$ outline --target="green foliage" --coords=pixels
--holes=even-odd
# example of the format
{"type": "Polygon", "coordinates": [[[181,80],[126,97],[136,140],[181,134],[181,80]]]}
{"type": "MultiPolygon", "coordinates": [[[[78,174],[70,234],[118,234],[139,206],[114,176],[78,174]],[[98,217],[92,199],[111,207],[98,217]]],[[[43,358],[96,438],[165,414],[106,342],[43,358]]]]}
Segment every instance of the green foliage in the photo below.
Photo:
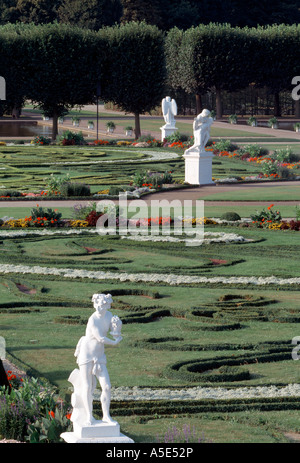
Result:
{"type": "Polygon", "coordinates": [[[183,142],[188,141],[190,137],[186,134],[182,134],[178,131],[177,131],[173,133],[173,134],[166,137],[166,141],[169,143],[179,142],[179,141],[183,142]]]}
{"type": "Polygon", "coordinates": [[[253,47],[252,39],[245,31],[232,27],[227,24],[208,24],[189,29],[184,32],[178,58],[181,62],[181,86],[189,93],[202,94],[214,87],[221,90],[234,91],[247,86],[252,80],[253,74],[253,70],[249,61],[253,47]]]}
{"type": "Polygon", "coordinates": [[[16,190],[5,190],[1,191],[1,196],[8,197],[18,197],[22,196],[22,193],[16,190]]]}
{"type": "Polygon", "coordinates": [[[14,439],[22,441],[28,440],[32,443],[41,442],[60,442],[59,435],[70,426],[70,422],[66,416],[66,410],[65,406],[61,401],[59,407],[57,407],[57,398],[55,394],[55,389],[46,382],[40,379],[32,377],[32,378],[25,377],[20,383],[9,392],[6,388],[0,387],[0,435],[8,439],[14,439]]]}
{"type": "Polygon", "coordinates": [[[85,205],[81,204],[77,204],[72,207],[71,212],[71,216],[76,220],[85,220],[85,219],[92,211],[96,211],[96,206],[97,206],[96,202],[89,202],[91,203],[85,205]]]}
{"type": "Polygon", "coordinates": [[[84,145],[85,141],[82,132],[73,132],[69,130],[65,130],[62,135],[61,135],[57,138],[58,144],[63,146],[76,145],[84,145]]]}
{"type": "Polygon", "coordinates": [[[288,145],[286,148],[278,149],[273,152],[270,157],[276,162],[281,163],[290,162],[292,159],[293,154],[292,150],[288,145]]]}
{"type": "Polygon", "coordinates": [[[83,183],[69,182],[65,182],[61,184],[60,192],[62,196],[70,197],[75,196],[90,196],[90,186],[83,183]]]}
{"type": "Polygon", "coordinates": [[[102,90],[101,97],[107,102],[111,101],[127,112],[131,112],[135,114],[135,133],[137,139],[140,135],[140,126],[139,115],[148,112],[159,105],[164,94],[165,69],[164,54],[164,39],[162,33],[157,27],[143,23],[130,22],[122,25],[104,29],[99,32],[100,37],[107,42],[107,59],[105,69],[105,74],[102,80],[102,90]]]}
{"type": "Polygon", "coordinates": [[[267,211],[266,212],[264,208],[261,212],[257,211],[256,214],[251,215],[251,220],[257,224],[257,226],[267,226],[271,223],[276,222],[280,222],[282,218],[280,211],[274,211],[273,208],[274,205],[270,205],[267,211]]]}
{"type": "Polygon", "coordinates": [[[59,193],[63,184],[66,183],[70,182],[70,175],[68,174],[61,176],[57,176],[52,173],[49,177],[45,179],[46,185],[46,189],[48,190],[48,194],[50,194],[50,195],[59,193]]]}
{"type": "Polygon", "coordinates": [[[47,137],[42,136],[38,136],[33,139],[33,144],[36,145],[49,145],[51,143],[51,139],[47,137]]]}
{"type": "Polygon", "coordinates": [[[38,219],[44,218],[43,223],[47,224],[49,227],[53,221],[53,225],[57,224],[60,222],[62,214],[51,208],[46,208],[48,209],[38,206],[37,207],[31,210],[32,225],[38,226],[38,219]]]}
{"type": "Polygon", "coordinates": [[[163,173],[154,172],[148,171],[144,170],[146,171],[137,171],[133,177],[133,185],[138,188],[145,186],[150,186],[154,188],[160,187],[164,184],[170,184],[174,182],[171,172],[166,171],[163,173]]]}
{"type": "Polygon", "coordinates": [[[241,218],[238,213],[232,212],[226,212],[220,216],[221,220],[232,221],[237,221],[241,220],[241,218]]]}
{"type": "Polygon", "coordinates": [[[268,150],[266,148],[259,146],[256,144],[249,144],[238,148],[238,151],[241,156],[248,155],[251,157],[258,157],[265,156],[268,154],[268,150]]]}
{"type": "Polygon", "coordinates": [[[220,140],[213,145],[214,149],[216,149],[220,151],[230,151],[230,152],[235,150],[238,148],[237,145],[236,145],[229,140],[223,139],[224,140],[220,140]]]}
{"type": "Polygon", "coordinates": [[[120,0],[91,0],[88,2],[83,2],[80,0],[64,0],[59,7],[57,13],[58,19],[60,23],[70,24],[76,26],[89,29],[98,30],[104,26],[113,26],[114,24],[119,22],[122,14],[122,5],[120,0]]]}
{"type": "Polygon", "coordinates": [[[68,432],[72,431],[72,425],[69,418],[67,417],[65,408],[61,405],[55,407],[55,413],[52,409],[46,413],[46,416],[42,416],[35,421],[29,424],[26,439],[30,443],[58,443],[63,441],[60,435],[64,432],[68,432]]]}
{"type": "Polygon", "coordinates": [[[30,77],[27,82],[26,96],[33,101],[47,114],[53,116],[53,130],[52,139],[56,139],[57,131],[57,120],[59,116],[65,115],[68,110],[77,105],[93,102],[97,83],[101,70],[102,65],[98,49],[103,50],[94,33],[74,26],[59,24],[48,24],[28,27],[22,34],[26,42],[25,52],[27,57],[26,71],[30,77]]]}

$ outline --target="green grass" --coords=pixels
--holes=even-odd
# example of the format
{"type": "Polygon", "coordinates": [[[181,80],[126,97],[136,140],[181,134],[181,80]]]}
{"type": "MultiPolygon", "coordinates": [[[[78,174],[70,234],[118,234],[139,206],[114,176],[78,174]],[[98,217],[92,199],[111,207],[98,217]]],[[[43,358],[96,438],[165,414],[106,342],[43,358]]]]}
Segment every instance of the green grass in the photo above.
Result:
{"type": "MultiPolygon", "coordinates": [[[[210,206],[210,200],[205,200],[204,205],[204,215],[209,218],[219,218],[226,212],[235,212],[240,215],[241,218],[249,218],[258,211],[260,212],[263,209],[267,210],[270,205],[269,201],[265,202],[261,201],[261,205],[251,206],[246,203],[245,201],[244,205],[238,205],[234,204],[218,206],[210,206]]],[[[296,209],[294,205],[281,205],[275,201],[274,204],[274,210],[280,210],[282,218],[288,219],[289,218],[296,218],[296,209]]]]}
{"type": "MultiPolygon", "coordinates": [[[[84,334],[87,319],[93,312],[91,297],[95,292],[112,292],[114,302],[111,310],[123,320],[123,341],[117,348],[105,350],[112,386],[180,388],[195,386],[225,387],[299,384],[300,377],[296,362],[291,359],[291,339],[299,334],[299,316],[300,292],[298,286],[223,285],[219,283],[171,285],[160,283],[72,278],[51,275],[14,273],[0,276],[0,335],[5,338],[8,358],[35,376],[44,377],[59,388],[62,395],[69,392],[68,374],[76,367],[74,351],[79,338],[84,334]],[[191,381],[178,373],[171,376],[169,367],[180,362],[200,362],[221,360],[225,367],[233,358],[240,358],[241,368],[251,374],[248,380],[204,383],[204,371],[191,381]],[[268,361],[268,346],[271,341],[275,350],[273,361],[268,361]],[[248,363],[245,355],[254,356],[258,361],[248,363]],[[30,290],[28,294],[21,291],[23,286],[30,290]]],[[[271,276],[286,278],[299,276],[299,232],[267,230],[226,226],[207,226],[206,231],[240,234],[251,241],[242,244],[216,243],[199,247],[188,247],[183,243],[141,243],[109,237],[77,235],[72,236],[0,238],[0,265],[9,264],[137,274],[151,273],[214,277],[271,276]]],[[[272,443],[286,442],[285,431],[299,432],[298,404],[279,403],[280,411],[275,408],[256,410],[250,402],[239,413],[229,408],[221,411],[214,402],[212,411],[191,411],[191,404],[166,402],[170,412],[167,416],[161,403],[138,414],[139,402],[126,404],[124,417],[116,401],[112,406],[123,433],[131,436],[137,442],[156,442],[175,424],[180,427],[186,424],[195,426],[196,434],[214,442],[272,443]]],[[[94,187],[128,182],[138,163],[119,164],[122,158],[130,159],[133,154],[123,149],[113,150],[100,148],[87,153],[83,148],[12,148],[0,148],[2,166],[8,167],[0,181],[26,189],[33,180],[38,184],[51,172],[50,159],[72,159],[76,164],[56,172],[69,172],[73,178],[97,178],[94,187]],[[107,158],[118,162],[96,168],[91,161],[104,150],[107,158]],[[89,163],[84,168],[79,163],[84,157],[89,163]],[[41,168],[42,161],[49,163],[41,168]]],[[[239,195],[230,192],[220,195],[220,199],[245,200],[245,206],[211,207],[208,199],[205,204],[205,216],[218,216],[225,211],[233,210],[246,217],[260,208],[247,205],[247,199],[263,199],[261,208],[275,202],[275,192],[280,200],[299,194],[294,184],[285,189],[279,183],[268,187],[239,189],[239,195]]],[[[255,172],[256,166],[223,158],[214,158],[214,172],[224,176],[242,172],[255,172]]],[[[150,162],[145,159],[138,167],[174,171],[178,178],[183,175],[183,161],[150,162]]],[[[23,217],[30,214],[30,209],[24,201],[24,208],[0,208],[0,215],[23,217]]],[[[280,210],[284,217],[293,217],[294,206],[287,206],[280,210]]],[[[56,206],[66,219],[70,215],[70,209],[56,206]]],[[[196,402],[203,407],[206,401],[196,402]]]]}
{"type": "Polygon", "coordinates": [[[196,443],[199,438],[205,442],[214,444],[223,443],[286,443],[291,441],[285,435],[286,432],[294,430],[299,432],[298,411],[276,412],[269,412],[269,413],[249,411],[245,413],[217,414],[201,414],[190,416],[158,417],[154,419],[150,417],[146,418],[130,417],[117,417],[123,432],[131,436],[137,443],[141,442],[160,443],[164,442],[165,436],[173,435],[172,431],[174,427],[182,433],[184,426],[190,426],[191,434],[195,433],[196,439],[196,443]]]}
{"type": "Polygon", "coordinates": [[[300,201],[300,186],[291,184],[289,186],[283,185],[279,182],[279,183],[266,186],[259,186],[251,187],[243,186],[243,188],[236,188],[233,190],[226,192],[218,193],[216,188],[216,193],[208,196],[201,197],[202,200],[207,201],[262,201],[266,202],[283,201],[300,201]]]}
{"type": "MultiPolygon", "coordinates": [[[[12,309],[10,313],[1,312],[1,331],[6,339],[8,352],[15,362],[39,375],[44,376],[63,389],[67,387],[68,372],[74,367],[73,353],[77,341],[84,331],[84,325],[71,325],[56,322],[56,317],[80,315],[84,323],[93,311],[90,300],[93,292],[127,289],[159,292],[160,298],[152,299],[145,295],[124,295],[114,296],[115,303],[113,311],[125,320],[137,309],[137,315],[160,309],[169,310],[191,310],[192,306],[214,307],[220,297],[227,293],[245,297],[250,294],[254,298],[262,296],[264,301],[262,310],[266,313],[281,316],[297,313],[300,301],[300,291],[288,291],[277,288],[225,287],[221,285],[171,286],[160,284],[142,284],[116,281],[70,280],[47,276],[29,275],[5,275],[0,286],[1,304],[26,302],[32,310],[12,309]],[[33,294],[22,294],[18,288],[18,283],[34,290],[33,294]]],[[[212,276],[249,276],[253,275],[287,277],[297,276],[297,251],[299,240],[297,233],[241,229],[240,233],[255,240],[251,243],[242,245],[218,244],[196,248],[158,243],[142,245],[103,237],[29,238],[3,240],[0,257],[2,263],[8,263],[54,267],[139,273],[149,272],[212,276]],[[212,260],[223,259],[220,265],[212,265],[212,260]],[[87,252],[86,247],[94,249],[91,253],[87,252]]],[[[225,341],[223,331],[201,331],[201,335],[193,329],[195,321],[169,316],[155,322],[125,323],[122,347],[107,352],[112,381],[115,386],[184,386],[180,378],[170,379],[163,374],[169,363],[188,360],[232,355],[232,351],[226,349],[215,351],[191,351],[185,349],[185,345],[217,345],[225,341]],[[159,338],[169,337],[170,333],[183,338],[181,350],[155,349],[155,356],[149,356],[152,348],[133,344],[152,337],[159,338]]],[[[226,343],[238,344],[261,343],[268,341],[288,341],[297,334],[297,324],[255,320],[255,315],[240,330],[226,331],[226,343]]],[[[298,382],[299,374],[292,360],[288,361],[250,365],[251,379],[240,383],[246,385],[256,385],[298,382]]],[[[243,312],[237,313],[230,320],[238,320],[243,312]]],[[[218,227],[219,231],[230,231],[230,227],[218,227]]]]}

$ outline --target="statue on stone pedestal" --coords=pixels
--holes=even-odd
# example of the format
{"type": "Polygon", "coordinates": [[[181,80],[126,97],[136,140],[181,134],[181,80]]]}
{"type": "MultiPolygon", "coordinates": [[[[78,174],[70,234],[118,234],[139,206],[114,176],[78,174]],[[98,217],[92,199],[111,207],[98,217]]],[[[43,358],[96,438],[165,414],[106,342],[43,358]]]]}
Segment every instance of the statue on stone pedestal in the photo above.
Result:
{"type": "Polygon", "coordinates": [[[194,142],[193,146],[186,150],[185,153],[186,154],[197,151],[197,152],[201,153],[205,151],[205,147],[210,137],[210,128],[213,122],[213,118],[210,115],[210,110],[204,109],[194,120],[193,124],[194,142]]]}
{"type": "Polygon", "coordinates": [[[175,120],[174,116],[178,115],[177,114],[177,105],[175,100],[173,98],[171,101],[171,97],[167,96],[162,101],[162,111],[165,122],[167,127],[175,127],[175,120]]]}
{"type": "Polygon", "coordinates": [[[92,314],[87,323],[85,336],[81,337],[78,343],[74,354],[77,358],[79,369],[74,369],[68,380],[74,385],[74,391],[72,395],[72,400],[73,412],[70,420],[83,426],[91,425],[97,421],[92,416],[93,404],[93,396],[96,386],[97,379],[101,387],[101,403],[103,415],[102,422],[107,423],[116,423],[110,416],[110,410],[111,386],[106,364],[106,357],[104,351],[104,345],[116,346],[122,340],[121,331],[122,323],[118,316],[113,316],[109,310],[113,301],[111,294],[94,294],[92,300],[95,310],[94,314],[92,314]],[[109,330],[111,335],[115,338],[114,340],[107,337],[109,330]]]}

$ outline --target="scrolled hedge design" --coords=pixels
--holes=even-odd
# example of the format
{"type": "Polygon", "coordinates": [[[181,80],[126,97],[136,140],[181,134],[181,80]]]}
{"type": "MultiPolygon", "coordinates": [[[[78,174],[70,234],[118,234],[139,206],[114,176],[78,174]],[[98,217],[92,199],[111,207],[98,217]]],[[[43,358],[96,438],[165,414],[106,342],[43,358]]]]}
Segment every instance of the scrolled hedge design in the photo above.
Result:
{"type": "Polygon", "coordinates": [[[263,363],[274,362],[291,359],[291,354],[290,341],[276,343],[274,342],[258,344],[256,348],[253,352],[229,357],[223,356],[215,358],[201,359],[197,359],[178,362],[170,365],[165,368],[164,375],[171,379],[179,379],[187,383],[196,383],[200,384],[213,383],[241,381],[251,379],[249,372],[243,368],[241,371],[240,367],[244,365],[256,363],[263,363]],[[230,370],[223,369],[226,367],[238,367],[238,369],[230,370]]]}
{"type": "MultiPolygon", "coordinates": [[[[265,411],[300,410],[300,401],[298,397],[278,397],[276,398],[254,398],[214,400],[216,399],[192,400],[187,400],[169,401],[163,400],[141,401],[111,401],[111,408],[116,416],[151,416],[159,414],[163,415],[207,413],[214,412],[224,413],[254,410],[265,411]]],[[[95,402],[95,412],[101,418],[101,403],[95,402]]]]}

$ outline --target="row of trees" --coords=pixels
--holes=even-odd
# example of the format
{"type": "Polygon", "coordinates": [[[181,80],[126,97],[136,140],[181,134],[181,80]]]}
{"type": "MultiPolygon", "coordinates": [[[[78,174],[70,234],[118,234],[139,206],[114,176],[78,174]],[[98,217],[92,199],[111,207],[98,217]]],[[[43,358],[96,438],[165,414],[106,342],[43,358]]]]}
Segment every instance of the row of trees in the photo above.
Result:
{"type": "MultiPolygon", "coordinates": [[[[166,36],[166,62],[170,87],[177,91],[182,90],[188,93],[196,95],[197,113],[201,112],[201,98],[207,91],[215,91],[217,119],[222,116],[222,91],[232,92],[246,88],[249,84],[258,88],[268,87],[274,95],[275,99],[274,116],[280,116],[279,93],[283,91],[292,91],[292,79],[296,76],[300,76],[300,25],[277,25],[253,28],[234,28],[228,25],[210,24],[200,26],[183,31],[174,27],[166,36]]],[[[297,104],[297,117],[300,117],[299,106],[297,104]]]]}
{"type": "Polygon", "coordinates": [[[245,0],[216,0],[212,1],[202,0],[91,0],[87,1],[77,0],[0,0],[0,24],[21,22],[26,23],[44,24],[56,21],[81,27],[97,30],[106,25],[110,26],[119,23],[135,21],[144,21],[166,31],[174,27],[178,27],[185,30],[191,27],[212,22],[223,23],[229,23],[233,26],[246,27],[244,26],[255,27],[259,25],[269,25],[275,23],[291,24],[300,22],[300,9],[299,0],[252,0],[250,7],[245,8],[245,0]]]}
{"type": "Polygon", "coordinates": [[[2,103],[2,111],[9,111],[22,107],[26,99],[34,101],[45,114],[53,118],[52,138],[56,139],[58,118],[64,115],[75,105],[95,103],[98,89],[100,89],[102,99],[117,104],[126,111],[134,113],[136,121],[135,128],[137,139],[140,135],[139,114],[149,111],[160,103],[165,87],[166,69],[164,61],[164,38],[162,33],[157,27],[141,23],[129,23],[119,26],[105,28],[97,32],[66,25],[53,24],[43,25],[21,24],[15,25],[10,24],[0,27],[0,75],[6,79],[6,101],[2,103]]]}
{"type": "Polygon", "coordinates": [[[135,114],[135,136],[140,137],[139,115],[156,107],[167,93],[182,91],[196,96],[198,114],[202,110],[201,99],[208,92],[215,92],[217,117],[222,117],[222,91],[232,92],[245,88],[250,84],[259,87],[268,86],[276,97],[284,90],[292,91],[292,79],[300,74],[300,26],[271,26],[264,28],[234,28],[228,25],[210,24],[184,30],[174,28],[165,34],[156,27],[145,23],[130,22],[126,24],[103,28],[97,32],[68,25],[54,24],[41,25],[27,24],[7,25],[0,27],[0,74],[6,79],[7,91],[7,100],[3,109],[10,110],[14,107],[22,107],[26,98],[34,101],[45,113],[53,118],[53,138],[56,138],[58,117],[64,115],[74,106],[96,102],[97,89],[101,88],[101,98],[106,102],[112,102],[124,110],[135,114]]]}

